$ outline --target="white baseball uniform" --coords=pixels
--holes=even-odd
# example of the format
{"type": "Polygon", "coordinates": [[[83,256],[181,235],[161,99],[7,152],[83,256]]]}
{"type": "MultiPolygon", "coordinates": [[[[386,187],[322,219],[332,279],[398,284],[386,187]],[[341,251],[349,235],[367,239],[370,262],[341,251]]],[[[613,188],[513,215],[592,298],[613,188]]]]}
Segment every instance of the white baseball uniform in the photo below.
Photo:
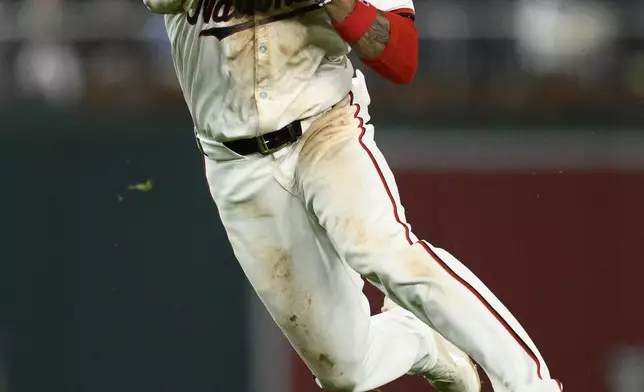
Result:
{"type": "MultiPolygon", "coordinates": [[[[496,392],[548,392],[559,391],[536,347],[512,315],[474,275],[450,254],[416,238],[406,220],[392,173],[374,141],[374,130],[368,113],[369,97],[362,73],[355,74],[347,55],[349,47],[335,32],[325,11],[308,0],[257,0],[261,9],[250,16],[235,11],[231,0],[198,0],[188,13],[166,16],[174,63],[204,153],[207,181],[236,256],[261,300],[294,347],[324,387],[346,391],[368,391],[408,373],[425,371],[436,363],[436,344],[442,337],[433,333],[429,326],[472,356],[488,372],[496,392]],[[296,142],[272,154],[239,155],[223,145],[226,141],[255,137],[281,128],[300,119],[304,135],[296,142]],[[367,278],[403,308],[370,317],[361,276],[367,278]]],[[[410,0],[374,0],[374,5],[383,10],[414,9],[410,0]]]]}

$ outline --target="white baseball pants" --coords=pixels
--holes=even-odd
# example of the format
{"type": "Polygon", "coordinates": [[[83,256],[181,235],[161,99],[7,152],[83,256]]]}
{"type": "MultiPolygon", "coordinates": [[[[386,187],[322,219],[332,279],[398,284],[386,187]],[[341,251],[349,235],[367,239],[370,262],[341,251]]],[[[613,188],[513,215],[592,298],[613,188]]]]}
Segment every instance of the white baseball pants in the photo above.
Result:
{"type": "Polygon", "coordinates": [[[325,388],[343,391],[368,391],[432,364],[436,359],[435,341],[428,325],[467,353],[486,370],[496,392],[553,392],[561,390],[559,383],[551,379],[547,367],[537,349],[519,323],[478,278],[449,253],[416,238],[407,224],[393,175],[373,139],[374,132],[367,109],[370,100],[360,72],[351,93],[329,111],[303,123],[304,135],[298,142],[274,154],[241,156],[215,142],[202,141],[208,183],[234,252],[250,282],[274,319],[297,352],[325,388]],[[371,317],[367,300],[362,293],[362,275],[413,315],[403,310],[384,313],[371,317]]]}

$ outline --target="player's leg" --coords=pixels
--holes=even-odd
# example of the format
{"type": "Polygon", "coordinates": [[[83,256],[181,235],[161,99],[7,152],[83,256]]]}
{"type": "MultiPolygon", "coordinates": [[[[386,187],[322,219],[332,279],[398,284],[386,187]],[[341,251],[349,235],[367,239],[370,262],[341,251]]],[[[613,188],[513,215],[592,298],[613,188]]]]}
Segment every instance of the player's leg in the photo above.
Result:
{"type": "Polygon", "coordinates": [[[368,96],[359,78],[354,85],[353,105],[337,108],[318,121],[316,129],[306,134],[299,144],[297,179],[300,191],[308,209],[316,216],[343,257],[356,270],[381,287],[393,299],[469,354],[487,371],[497,392],[521,392],[528,391],[551,392],[560,390],[557,382],[551,379],[547,368],[537,349],[517,321],[479,279],[451,255],[415,238],[406,222],[393,177],[373,140],[373,127],[368,124],[368,96]]]}
{"type": "MultiPolygon", "coordinates": [[[[429,328],[412,315],[393,310],[370,318],[368,302],[362,293],[362,281],[359,275],[339,259],[324,230],[312,220],[300,200],[286,191],[272,178],[276,162],[272,156],[243,158],[226,153],[219,151],[218,161],[206,160],[205,165],[211,191],[237,258],[251,283],[270,313],[300,356],[325,387],[330,389],[357,392],[371,390],[395,379],[416,367],[426,366],[436,360],[431,355],[435,343],[429,328]]],[[[204,148],[210,157],[217,152],[215,147],[204,148]]]]}

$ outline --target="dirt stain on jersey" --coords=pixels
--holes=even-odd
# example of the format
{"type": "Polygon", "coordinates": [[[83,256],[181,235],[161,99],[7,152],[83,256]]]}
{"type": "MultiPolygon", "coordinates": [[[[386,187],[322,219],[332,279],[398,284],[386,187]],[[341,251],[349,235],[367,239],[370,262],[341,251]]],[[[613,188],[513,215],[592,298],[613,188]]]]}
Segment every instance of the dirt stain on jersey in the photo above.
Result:
{"type": "Polygon", "coordinates": [[[312,296],[309,294],[304,294],[295,298],[296,300],[290,306],[288,311],[292,312],[288,318],[281,319],[277,319],[278,324],[304,358],[308,361],[312,360],[316,357],[312,353],[316,352],[315,348],[316,344],[315,334],[311,331],[311,325],[315,325],[310,319],[310,313],[312,301],[312,296]]]}
{"type": "Polygon", "coordinates": [[[436,264],[430,257],[428,253],[424,250],[420,244],[416,244],[407,248],[403,251],[399,253],[401,262],[410,275],[416,278],[423,278],[430,279],[436,275],[434,267],[436,264]]]}
{"type": "Polygon", "coordinates": [[[343,236],[350,241],[353,247],[360,247],[366,244],[369,240],[366,221],[362,217],[355,215],[340,218],[339,228],[341,231],[343,236]]]}
{"type": "Polygon", "coordinates": [[[324,162],[328,162],[338,164],[348,164],[344,160],[336,159],[338,154],[346,147],[350,147],[350,143],[356,142],[354,147],[358,146],[358,138],[359,134],[358,121],[352,116],[351,111],[344,108],[335,108],[324,116],[314,122],[301,140],[302,146],[299,157],[302,164],[313,165],[324,162]]]}
{"type": "Polygon", "coordinates": [[[273,214],[266,204],[259,200],[255,199],[243,203],[239,205],[240,213],[241,214],[250,219],[258,219],[269,218],[273,216],[273,214]]]}
{"type": "MultiPolygon", "coordinates": [[[[338,371],[336,363],[333,359],[332,355],[320,349],[328,345],[321,344],[320,337],[314,332],[315,328],[321,328],[321,325],[311,328],[309,323],[303,319],[308,318],[306,314],[299,316],[294,314],[289,317],[289,322],[284,324],[280,324],[282,328],[293,344],[295,349],[307,364],[313,369],[314,373],[322,378],[332,377],[334,373],[338,371]]],[[[341,371],[338,376],[344,376],[341,371]]]]}
{"type": "Polygon", "coordinates": [[[305,52],[306,47],[307,27],[301,23],[296,19],[292,20],[288,20],[266,27],[272,29],[272,34],[275,40],[274,43],[277,49],[275,55],[282,58],[284,62],[288,63],[293,62],[298,62],[297,58],[304,58],[308,55],[305,52]]]}
{"type": "MultiPolygon", "coordinates": [[[[228,61],[224,64],[225,72],[231,76],[239,79],[234,82],[244,85],[253,85],[255,76],[255,30],[248,30],[237,33],[235,38],[229,41],[228,45],[223,47],[225,55],[228,61]],[[246,72],[234,72],[240,69],[249,70],[246,72]]],[[[251,94],[247,99],[254,99],[251,94]]]]}
{"type": "Polygon", "coordinates": [[[318,358],[318,363],[329,370],[333,369],[336,365],[334,361],[332,361],[328,354],[319,354],[317,360],[318,358]]]}
{"type": "Polygon", "coordinates": [[[298,280],[294,266],[292,256],[288,250],[282,247],[274,246],[262,246],[255,250],[261,252],[261,259],[266,263],[267,283],[269,292],[262,295],[272,297],[269,301],[277,323],[286,335],[294,348],[315,373],[323,378],[342,377],[344,373],[339,373],[336,358],[337,353],[332,353],[325,349],[329,346],[325,341],[323,326],[315,317],[314,300],[312,294],[303,286],[303,282],[298,280]]]}
{"type": "Polygon", "coordinates": [[[300,325],[306,321],[306,314],[311,307],[312,301],[312,295],[306,291],[301,282],[298,281],[293,268],[293,261],[289,252],[284,248],[268,246],[262,249],[261,257],[266,261],[270,278],[269,284],[271,295],[276,295],[280,297],[279,301],[282,313],[284,314],[284,319],[278,322],[282,325],[289,325],[287,324],[300,325]]]}
{"type": "Polygon", "coordinates": [[[273,287],[278,287],[282,290],[286,290],[291,284],[291,278],[292,274],[291,269],[291,260],[289,252],[282,248],[274,247],[268,247],[262,252],[263,256],[271,265],[270,269],[271,271],[271,276],[272,282],[276,285],[273,287]]]}

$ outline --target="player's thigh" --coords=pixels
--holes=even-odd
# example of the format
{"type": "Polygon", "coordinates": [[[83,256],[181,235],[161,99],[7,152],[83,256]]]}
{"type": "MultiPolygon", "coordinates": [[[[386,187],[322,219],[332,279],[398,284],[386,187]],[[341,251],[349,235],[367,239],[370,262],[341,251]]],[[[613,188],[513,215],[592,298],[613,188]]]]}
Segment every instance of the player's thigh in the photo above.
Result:
{"type": "Polygon", "coordinates": [[[335,377],[334,373],[359,367],[367,350],[370,324],[368,303],[362,292],[362,279],[340,259],[324,230],[311,218],[300,199],[287,192],[272,178],[269,160],[240,163],[238,170],[219,170],[207,161],[206,166],[212,193],[235,254],[249,280],[272,316],[300,355],[317,376],[323,378],[335,377]],[[236,178],[245,178],[232,187],[236,178]]]}
{"type": "Polygon", "coordinates": [[[367,123],[368,117],[365,106],[360,105],[359,101],[355,101],[336,113],[338,117],[318,127],[305,135],[298,159],[297,180],[301,194],[307,207],[325,229],[344,259],[357,271],[373,280],[385,272],[392,273],[392,260],[389,255],[396,255],[398,260],[406,252],[410,253],[409,258],[414,258],[415,250],[413,244],[417,241],[407,224],[393,175],[373,139],[373,127],[367,123]]]}

